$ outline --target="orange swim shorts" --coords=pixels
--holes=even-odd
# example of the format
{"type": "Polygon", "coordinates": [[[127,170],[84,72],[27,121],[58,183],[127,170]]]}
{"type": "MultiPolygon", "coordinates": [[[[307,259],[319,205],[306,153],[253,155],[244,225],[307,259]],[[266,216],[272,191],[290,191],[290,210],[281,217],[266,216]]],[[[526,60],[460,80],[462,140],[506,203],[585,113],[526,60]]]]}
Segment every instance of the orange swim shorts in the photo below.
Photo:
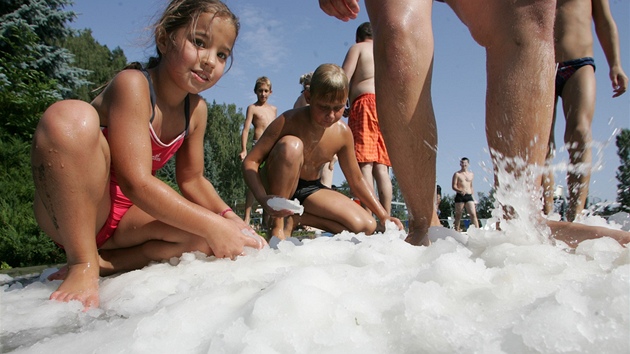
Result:
{"type": "Polygon", "coordinates": [[[390,166],[391,164],[381,132],[376,111],[376,106],[375,95],[371,93],[366,93],[357,97],[352,104],[349,116],[348,123],[353,135],[356,156],[359,163],[367,163],[374,162],[390,166]]]}

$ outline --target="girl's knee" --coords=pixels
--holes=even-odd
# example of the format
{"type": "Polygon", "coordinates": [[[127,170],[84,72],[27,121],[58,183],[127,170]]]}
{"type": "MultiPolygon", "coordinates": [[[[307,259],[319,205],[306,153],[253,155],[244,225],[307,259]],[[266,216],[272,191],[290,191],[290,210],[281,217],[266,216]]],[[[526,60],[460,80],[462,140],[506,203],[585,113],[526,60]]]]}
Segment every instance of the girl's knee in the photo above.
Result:
{"type": "Polygon", "coordinates": [[[54,103],[46,110],[39,122],[34,135],[35,142],[40,142],[47,141],[60,143],[65,141],[72,142],[76,142],[88,137],[100,134],[98,113],[91,105],[85,102],[76,100],[65,100],[54,103]]]}

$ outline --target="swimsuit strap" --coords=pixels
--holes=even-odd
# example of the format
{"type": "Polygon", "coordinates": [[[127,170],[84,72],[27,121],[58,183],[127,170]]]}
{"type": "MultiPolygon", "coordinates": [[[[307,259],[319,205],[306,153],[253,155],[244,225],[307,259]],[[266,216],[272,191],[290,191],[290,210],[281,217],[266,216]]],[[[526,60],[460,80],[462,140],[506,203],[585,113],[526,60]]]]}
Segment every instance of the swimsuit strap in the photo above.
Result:
{"type": "MultiPolygon", "coordinates": [[[[156,98],[155,91],[153,86],[152,81],[148,72],[145,68],[142,68],[142,72],[146,77],[149,84],[150,93],[150,97],[152,108],[152,112],[150,120],[151,124],[155,115],[155,106],[156,98]]],[[[185,117],[185,136],[187,136],[189,132],[190,114],[190,98],[189,93],[185,99],[185,107],[184,111],[185,117]]]]}
{"type": "Polygon", "coordinates": [[[149,84],[150,93],[150,97],[152,108],[152,112],[150,120],[151,124],[153,120],[155,115],[155,107],[156,97],[153,85],[150,76],[148,72],[145,68],[142,68],[141,71],[145,76],[149,84]]]}
{"type": "Polygon", "coordinates": [[[190,114],[190,103],[189,94],[188,94],[185,99],[185,121],[186,119],[185,126],[185,136],[187,136],[189,132],[190,114]]]}

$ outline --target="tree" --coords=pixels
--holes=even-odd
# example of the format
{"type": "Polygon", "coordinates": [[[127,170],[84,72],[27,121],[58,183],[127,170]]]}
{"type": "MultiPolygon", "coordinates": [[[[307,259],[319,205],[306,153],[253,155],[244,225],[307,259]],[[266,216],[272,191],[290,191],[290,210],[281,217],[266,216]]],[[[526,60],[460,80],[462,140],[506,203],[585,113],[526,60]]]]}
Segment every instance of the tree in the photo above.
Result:
{"type": "Polygon", "coordinates": [[[483,192],[478,192],[477,215],[479,219],[488,219],[492,217],[492,211],[494,210],[495,198],[495,190],[491,189],[487,195],[483,192]]]}
{"type": "Polygon", "coordinates": [[[617,185],[617,202],[621,204],[621,209],[627,212],[630,211],[630,129],[622,129],[621,133],[616,138],[616,145],[618,149],[618,153],[621,163],[617,170],[616,177],[619,182],[617,185]]]}
{"type": "Polygon", "coordinates": [[[11,1],[3,1],[0,11],[0,52],[4,56],[15,58],[18,52],[26,53],[31,60],[9,63],[21,69],[34,70],[42,73],[56,82],[56,90],[64,97],[71,97],[73,91],[83,85],[87,84],[86,78],[88,71],[71,66],[74,57],[68,50],[58,45],[74,31],[65,25],[77,16],[73,11],[64,11],[63,8],[71,4],[70,0],[15,0],[11,1]],[[15,44],[14,40],[21,42],[22,47],[15,44]],[[27,40],[25,44],[23,39],[27,40]]]}
{"type": "Polygon", "coordinates": [[[117,47],[111,52],[107,46],[99,44],[93,37],[90,29],[80,30],[77,34],[67,37],[62,43],[63,47],[67,49],[73,54],[75,59],[74,66],[89,71],[89,75],[86,77],[88,84],[80,87],[73,92],[73,97],[89,102],[93,100],[99,92],[97,89],[109,81],[114,75],[125,67],[127,63],[127,59],[120,47],[117,47]]]}
{"type": "Polygon", "coordinates": [[[245,198],[246,188],[242,172],[241,162],[237,155],[241,152],[240,139],[240,132],[245,119],[241,109],[237,109],[235,104],[218,104],[214,101],[208,108],[208,121],[205,138],[205,168],[206,176],[212,183],[223,200],[233,207],[245,198]]]}
{"type": "Polygon", "coordinates": [[[55,80],[48,77],[42,72],[32,68],[29,64],[36,60],[27,48],[33,43],[37,41],[35,34],[28,31],[21,32],[9,31],[10,33],[0,32],[0,47],[11,49],[0,56],[0,111],[3,119],[0,128],[0,137],[3,132],[9,136],[15,136],[24,141],[29,141],[34,131],[39,118],[46,108],[61,97],[56,90],[57,84],[55,80]]]}

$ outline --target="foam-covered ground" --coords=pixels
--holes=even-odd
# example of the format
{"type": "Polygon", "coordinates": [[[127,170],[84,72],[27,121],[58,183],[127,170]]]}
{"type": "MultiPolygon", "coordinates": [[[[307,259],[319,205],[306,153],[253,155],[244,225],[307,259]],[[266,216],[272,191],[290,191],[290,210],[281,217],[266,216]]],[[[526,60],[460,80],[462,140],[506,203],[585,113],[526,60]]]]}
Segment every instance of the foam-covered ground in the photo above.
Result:
{"type": "Polygon", "coordinates": [[[305,241],[301,247],[284,241],[276,249],[266,248],[233,261],[189,253],[168,263],[153,264],[143,269],[101,279],[101,308],[83,312],[79,302],[61,303],[48,300],[49,294],[58,287],[60,281],[39,281],[22,288],[19,284],[4,287],[0,295],[1,311],[0,336],[3,352],[28,353],[462,353],[630,353],[630,256],[629,249],[608,238],[584,242],[575,251],[532,237],[528,228],[509,226],[502,231],[470,230],[467,246],[450,238],[438,240],[428,247],[416,247],[403,242],[404,233],[392,230],[369,237],[347,233],[305,241]]]}

